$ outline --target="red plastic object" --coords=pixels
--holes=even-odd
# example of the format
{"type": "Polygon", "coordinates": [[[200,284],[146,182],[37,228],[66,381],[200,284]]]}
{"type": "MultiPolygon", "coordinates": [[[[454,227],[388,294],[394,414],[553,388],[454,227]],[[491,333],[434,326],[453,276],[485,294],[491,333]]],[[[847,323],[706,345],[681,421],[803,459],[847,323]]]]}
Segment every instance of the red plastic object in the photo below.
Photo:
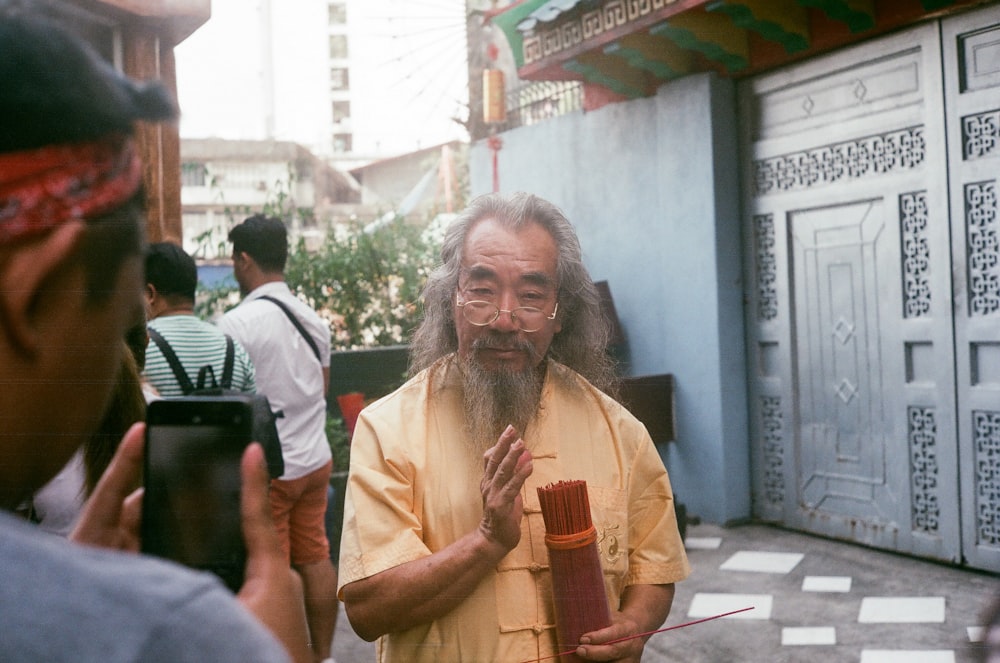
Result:
{"type": "Polygon", "coordinates": [[[339,406],[347,428],[349,436],[353,436],[354,431],[358,417],[364,406],[364,394],[360,392],[352,392],[347,394],[337,395],[337,401],[339,406]]]}

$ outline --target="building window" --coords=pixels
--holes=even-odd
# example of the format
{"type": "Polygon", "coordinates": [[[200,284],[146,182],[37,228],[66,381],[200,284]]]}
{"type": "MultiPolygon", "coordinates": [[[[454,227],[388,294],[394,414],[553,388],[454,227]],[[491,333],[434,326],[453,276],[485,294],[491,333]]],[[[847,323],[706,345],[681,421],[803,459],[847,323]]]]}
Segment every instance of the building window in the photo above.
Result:
{"type": "Polygon", "coordinates": [[[227,162],[214,162],[212,171],[213,183],[227,190],[258,191],[267,191],[270,182],[276,181],[275,173],[284,173],[288,171],[288,165],[275,162],[267,163],[227,162]]]}
{"type": "Polygon", "coordinates": [[[328,6],[329,12],[329,25],[345,25],[347,22],[347,9],[345,4],[332,3],[328,6]]]}
{"type": "Polygon", "coordinates": [[[347,35],[339,34],[329,36],[329,54],[331,59],[346,59],[348,56],[348,40],[347,35]]]}
{"type": "Polygon", "coordinates": [[[339,123],[350,118],[350,101],[332,101],[332,110],[333,120],[335,123],[339,123]]]}
{"type": "Polygon", "coordinates": [[[182,163],[181,170],[181,182],[182,186],[195,186],[202,187],[206,185],[206,168],[204,164],[194,162],[182,163]]]}
{"type": "Polygon", "coordinates": [[[335,153],[344,153],[351,152],[352,148],[352,134],[333,134],[333,148],[335,153]]]}
{"type": "Polygon", "coordinates": [[[349,90],[349,72],[347,68],[336,67],[330,69],[331,83],[331,90],[349,90]]]}

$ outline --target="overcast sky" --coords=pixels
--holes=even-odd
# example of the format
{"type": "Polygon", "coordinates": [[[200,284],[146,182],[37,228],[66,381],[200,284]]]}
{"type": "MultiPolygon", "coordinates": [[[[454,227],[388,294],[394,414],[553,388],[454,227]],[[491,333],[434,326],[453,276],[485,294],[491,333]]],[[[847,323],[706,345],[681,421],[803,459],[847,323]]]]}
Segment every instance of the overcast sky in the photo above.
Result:
{"type": "MultiPolygon", "coordinates": [[[[465,130],[450,119],[466,116],[467,90],[463,0],[348,0],[349,42],[354,152],[391,155],[466,137],[465,130]]],[[[196,138],[260,139],[266,136],[259,16],[255,10],[264,0],[212,0],[212,18],[176,48],[182,137],[196,138]]],[[[278,137],[308,144],[321,138],[325,128],[317,120],[330,101],[323,87],[329,80],[326,0],[270,0],[280,13],[274,23],[276,61],[280,64],[274,84],[278,99],[278,137]]]]}

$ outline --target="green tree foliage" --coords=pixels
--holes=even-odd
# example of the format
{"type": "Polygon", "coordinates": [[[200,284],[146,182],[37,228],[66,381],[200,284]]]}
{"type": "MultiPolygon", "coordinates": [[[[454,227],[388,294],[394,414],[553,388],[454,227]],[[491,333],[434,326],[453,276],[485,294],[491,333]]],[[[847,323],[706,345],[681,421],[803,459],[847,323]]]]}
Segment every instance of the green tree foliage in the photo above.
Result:
{"type": "Polygon", "coordinates": [[[398,218],[366,224],[357,222],[330,235],[316,251],[308,251],[302,239],[291,253],[286,270],[286,280],[296,293],[321,314],[330,324],[333,348],[354,349],[405,343],[419,320],[419,295],[436,259],[438,244],[430,233],[398,218]]]}
{"type": "MultiPolygon", "coordinates": [[[[439,253],[442,229],[432,223],[417,224],[389,214],[367,221],[359,219],[327,229],[325,242],[309,246],[304,236],[291,244],[285,272],[286,281],[291,289],[318,312],[331,326],[331,346],[335,351],[406,343],[420,316],[419,295],[439,253]]],[[[277,182],[268,203],[260,210],[226,208],[230,228],[251,214],[259,213],[283,219],[288,227],[317,228],[318,224],[310,208],[296,207],[288,194],[289,185],[277,182]]],[[[228,280],[214,288],[200,288],[195,312],[204,319],[213,319],[239,303],[237,284],[228,280]]],[[[205,246],[219,241],[218,233],[208,232],[200,240],[205,246]]]]}
{"type": "MultiPolygon", "coordinates": [[[[325,241],[310,245],[304,236],[290,245],[285,278],[291,290],[317,311],[330,326],[332,350],[348,350],[406,343],[421,316],[419,297],[429,273],[437,261],[445,223],[439,221],[416,224],[389,214],[369,221],[357,220],[327,229],[325,241]]],[[[289,228],[318,228],[321,224],[316,220],[312,209],[297,207],[289,194],[290,184],[277,181],[269,201],[262,209],[226,208],[229,229],[255,212],[281,218],[289,228]]],[[[204,319],[213,319],[240,303],[238,287],[234,280],[227,280],[215,288],[199,287],[195,313],[204,319]]],[[[350,448],[346,428],[341,417],[327,415],[327,434],[334,456],[335,470],[344,471],[348,468],[350,448]]],[[[226,232],[209,231],[199,238],[199,245],[214,249],[211,254],[226,254],[226,232]]]]}

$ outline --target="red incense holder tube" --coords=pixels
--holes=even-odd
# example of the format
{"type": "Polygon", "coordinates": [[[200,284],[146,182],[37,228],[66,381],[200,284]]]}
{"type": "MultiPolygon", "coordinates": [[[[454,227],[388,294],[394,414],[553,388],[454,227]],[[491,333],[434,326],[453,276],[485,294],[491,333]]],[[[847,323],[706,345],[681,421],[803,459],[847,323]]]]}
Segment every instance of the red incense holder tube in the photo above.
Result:
{"type": "MultiPolygon", "coordinates": [[[[537,490],[546,527],[545,541],[548,551],[552,580],[558,652],[570,651],[576,648],[582,634],[610,626],[611,620],[597,544],[597,533],[592,523],[585,481],[571,481],[553,484],[537,490]]],[[[567,655],[563,660],[580,661],[575,655],[567,655]]]]}

